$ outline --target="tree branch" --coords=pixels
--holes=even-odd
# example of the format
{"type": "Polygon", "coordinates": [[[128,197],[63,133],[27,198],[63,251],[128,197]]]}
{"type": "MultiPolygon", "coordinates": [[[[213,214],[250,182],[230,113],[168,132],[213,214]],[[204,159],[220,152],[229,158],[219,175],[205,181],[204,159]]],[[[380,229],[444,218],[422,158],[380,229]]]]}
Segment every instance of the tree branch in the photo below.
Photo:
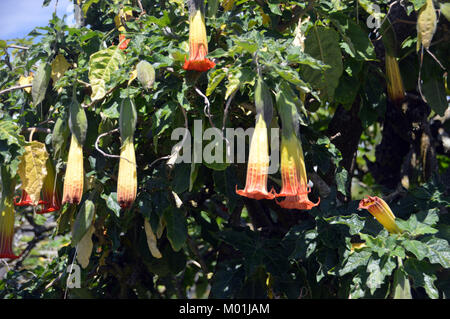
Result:
{"type": "Polygon", "coordinates": [[[0,90],[0,95],[5,94],[3,93],[7,93],[11,91],[25,88],[32,87],[32,84],[27,84],[25,85],[21,85],[8,88],[1,91],[0,90]]]}

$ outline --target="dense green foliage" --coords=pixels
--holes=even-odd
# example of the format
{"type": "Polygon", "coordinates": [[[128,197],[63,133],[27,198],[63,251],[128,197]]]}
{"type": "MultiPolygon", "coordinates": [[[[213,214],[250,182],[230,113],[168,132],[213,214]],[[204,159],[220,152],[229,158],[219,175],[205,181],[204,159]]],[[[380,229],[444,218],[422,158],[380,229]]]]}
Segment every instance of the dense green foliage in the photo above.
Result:
{"type": "MultiPolygon", "coordinates": [[[[85,110],[87,124],[84,148],[85,191],[80,205],[66,204],[57,212],[37,216],[30,207],[16,207],[16,252],[26,251],[22,257],[9,263],[10,270],[0,280],[1,298],[167,298],[445,298],[450,295],[450,220],[448,212],[450,201],[448,82],[446,70],[450,69],[449,22],[441,13],[429,50],[417,50],[416,19],[426,0],[402,1],[403,5],[386,0],[232,1],[207,0],[206,21],[210,57],[217,65],[203,74],[182,69],[188,50],[189,27],[187,6],[183,0],[86,0],[76,1],[83,15],[76,15],[78,25],[71,27],[54,15],[48,26],[35,28],[26,39],[0,40],[0,91],[18,85],[19,78],[34,73],[33,90],[16,89],[0,94],[0,162],[17,186],[16,195],[20,196],[20,181],[17,169],[32,127],[38,127],[31,138],[44,143],[63,180],[70,142],[69,117],[74,106],[85,110]],[[195,120],[202,120],[203,129],[213,126],[246,129],[255,125],[254,91],[259,70],[274,95],[289,86],[300,115],[299,121],[307,172],[314,185],[309,196],[314,202],[320,197],[320,205],[307,212],[279,208],[275,201],[250,199],[236,195],[236,188],[245,188],[246,163],[170,163],[169,156],[178,140],[171,140],[172,130],[187,125],[193,135],[195,120]],[[137,197],[131,209],[121,209],[117,200],[118,159],[103,154],[120,155],[119,120],[122,101],[132,97],[138,114],[134,135],[138,182],[137,197]],[[366,195],[383,197],[390,205],[404,234],[390,234],[365,210],[358,210],[358,202],[366,195]],[[66,288],[69,266],[74,262],[77,244],[92,230],[93,249],[87,267],[81,270],[81,288],[66,288]],[[395,48],[406,95],[399,104],[387,95],[385,48],[395,48]],[[127,50],[118,50],[119,32],[114,21],[123,4],[134,13],[124,24],[129,42],[127,50]],[[132,74],[140,60],[149,62],[154,67],[154,83],[150,87],[132,74]],[[378,4],[382,20],[389,11],[390,27],[379,29],[369,27],[371,4],[378,4]],[[71,67],[56,81],[51,76],[51,64],[58,54],[63,55],[71,67]],[[144,227],[146,219],[154,231],[161,258],[156,258],[155,247],[150,251],[144,227]]],[[[281,189],[281,179],[279,171],[269,177],[268,188],[281,189]]],[[[275,109],[271,127],[282,125],[275,109]]],[[[434,6],[444,12],[445,4],[440,0],[434,6]]]]}

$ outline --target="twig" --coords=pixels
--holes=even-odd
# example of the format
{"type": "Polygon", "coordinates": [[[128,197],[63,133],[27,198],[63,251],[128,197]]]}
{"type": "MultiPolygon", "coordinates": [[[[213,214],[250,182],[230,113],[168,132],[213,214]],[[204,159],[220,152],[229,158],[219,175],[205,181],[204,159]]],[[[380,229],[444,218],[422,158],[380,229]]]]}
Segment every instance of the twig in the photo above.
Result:
{"type": "Polygon", "coordinates": [[[29,47],[27,47],[16,45],[8,45],[7,48],[12,48],[25,50],[29,50],[29,47]]]}
{"type": "Polygon", "coordinates": [[[33,127],[29,127],[31,128],[25,128],[21,131],[24,133],[29,132],[30,134],[32,133],[34,134],[35,132],[40,133],[49,134],[51,133],[51,129],[47,128],[33,127]]]}
{"type": "Polygon", "coordinates": [[[233,99],[237,92],[237,90],[235,90],[228,99],[228,100],[225,107],[224,112],[222,127],[222,132],[224,131],[228,114],[229,110],[229,108],[233,99]]]}
{"type": "Polygon", "coordinates": [[[130,163],[134,165],[136,165],[137,164],[124,157],[122,157],[119,155],[115,155],[106,153],[100,149],[98,145],[101,138],[105,136],[119,131],[119,129],[117,128],[110,131],[100,134],[97,138],[95,144],[95,149],[104,156],[106,157],[113,158],[117,158],[126,160],[130,163]]]}
{"type": "Polygon", "coordinates": [[[143,8],[141,1],[142,0],[137,0],[138,5],[141,11],[140,16],[144,15],[145,13],[146,15],[146,12],[143,8]]]}
{"type": "MultiPolygon", "coordinates": [[[[196,87],[195,86],[195,91],[201,96],[204,98],[205,107],[204,108],[204,112],[207,117],[208,117],[211,127],[219,131],[219,132],[222,138],[225,142],[227,147],[226,146],[227,156],[225,157],[229,158],[230,154],[230,143],[228,139],[225,136],[223,132],[225,124],[226,119],[225,116],[226,115],[224,112],[224,117],[222,131],[218,130],[212,121],[212,116],[210,112],[210,103],[208,98],[196,87]]],[[[231,96],[226,104],[231,103],[232,98],[231,96]]],[[[233,94],[233,97],[236,92],[236,90],[233,94]]]]}
{"type": "Polygon", "coordinates": [[[0,90],[0,95],[1,95],[8,92],[15,90],[31,87],[32,87],[32,84],[24,84],[26,85],[21,85],[8,88],[1,91],[0,90]]]}

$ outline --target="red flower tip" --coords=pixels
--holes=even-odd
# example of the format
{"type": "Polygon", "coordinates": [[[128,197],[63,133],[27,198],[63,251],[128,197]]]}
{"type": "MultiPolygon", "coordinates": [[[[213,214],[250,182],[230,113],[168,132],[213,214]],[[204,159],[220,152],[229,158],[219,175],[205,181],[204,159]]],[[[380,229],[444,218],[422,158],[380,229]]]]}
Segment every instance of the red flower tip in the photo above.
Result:
{"type": "MultiPolygon", "coordinates": [[[[316,203],[311,202],[308,198],[308,193],[312,190],[308,186],[305,192],[299,192],[298,195],[292,196],[288,196],[282,201],[276,203],[282,208],[289,209],[306,210],[310,210],[314,207],[319,205],[320,201],[320,197],[318,198],[318,202],[316,203]]],[[[278,197],[282,196],[281,192],[280,194],[277,194],[277,198],[278,197]]]]}
{"type": "Polygon", "coordinates": [[[10,253],[1,253],[0,255],[0,259],[11,259],[13,260],[18,258],[21,257],[10,253]]]}
{"type": "Polygon", "coordinates": [[[241,196],[243,196],[257,200],[265,199],[269,199],[270,200],[275,198],[275,190],[272,188],[269,192],[264,189],[255,189],[247,190],[247,188],[243,190],[238,190],[236,184],[236,193],[241,196]]]}
{"type": "Polygon", "coordinates": [[[17,201],[18,196],[17,195],[14,199],[14,205],[17,206],[33,206],[33,203],[28,193],[24,190],[22,190],[22,193],[20,201],[17,201]]]}
{"type": "Polygon", "coordinates": [[[375,204],[381,200],[376,196],[369,196],[366,198],[362,199],[359,203],[358,210],[365,209],[367,209],[368,210],[370,206],[377,205],[375,204]]]}
{"type": "Polygon", "coordinates": [[[204,72],[210,70],[208,69],[214,68],[216,64],[212,61],[207,58],[205,58],[201,60],[186,60],[185,58],[185,62],[183,66],[183,69],[187,70],[191,70],[200,72],[204,72]]]}

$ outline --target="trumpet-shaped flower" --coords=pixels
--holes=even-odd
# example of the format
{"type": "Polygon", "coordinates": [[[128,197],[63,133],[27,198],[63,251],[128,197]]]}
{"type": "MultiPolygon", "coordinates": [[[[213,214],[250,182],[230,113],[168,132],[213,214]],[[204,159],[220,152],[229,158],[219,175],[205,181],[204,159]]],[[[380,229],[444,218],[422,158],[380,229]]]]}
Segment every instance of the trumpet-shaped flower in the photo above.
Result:
{"type": "Polygon", "coordinates": [[[13,203],[8,200],[8,198],[4,198],[1,204],[0,209],[0,258],[16,259],[20,256],[15,255],[12,248],[13,247],[14,227],[14,208],[13,203]]]}
{"type": "Polygon", "coordinates": [[[135,200],[137,191],[137,173],[135,161],[135,152],[133,142],[131,138],[125,141],[123,146],[122,146],[119,165],[118,181],[117,188],[117,197],[119,205],[123,208],[129,208],[135,200]]]}
{"type": "MultiPolygon", "coordinates": [[[[14,205],[17,206],[32,206],[33,204],[33,203],[30,196],[29,195],[26,191],[22,189],[22,192],[21,197],[19,201],[14,201],[14,205]]],[[[18,198],[18,195],[17,197],[14,198],[18,198]]]]}
{"type": "Polygon", "coordinates": [[[281,153],[281,165],[282,187],[280,193],[276,194],[276,197],[285,197],[284,201],[278,202],[281,207],[288,209],[310,210],[313,207],[319,204],[320,200],[316,203],[311,202],[308,198],[308,194],[310,191],[310,187],[308,186],[308,182],[304,160],[303,152],[301,143],[295,134],[291,134],[288,138],[284,135],[282,136],[281,153]]]}
{"type": "Polygon", "coordinates": [[[395,216],[386,202],[382,199],[376,196],[368,196],[368,197],[360,201],[358,209],[367,209],[378,221],[381,224],[391,233],[401,233],[402,231],[398,226],[395,221],[395,216]]]}
{"type": "Polygon", "coordinates": [[[257,121],[251,142],[247,170],[246,185],[244,190],[236,190],[236,193],[240,195],[259,200],[260,199],[272,199],[275,197],[273,189],[269,193],[267,190],[267,184],[269,163],[268,140],[267,127],[262,115],[259,115],[257,121]]]}
{"type": "Polygon", "coordinates": [[[56,179],[55,169],[50,159],[48,158],[46,168],[47,166],[47,174],[44,180],[42,191],[43,200],[39,203],[43,205],[43,209],[36,214],[42,214],[57,211],[61,208],[61,197],[60,190],[58,186],[58,183],[56,179]]]}
{"type": "Polygon", "coordinates": [[[82,146],[78,141],[74,134],[72,134],[65,177],[64,183],[62,204],[67,203],[71,203],[78,204],[81,200],[83,192],[84,180],[83,155],[83,151],[82,146]]]}
{"type": "Polygon", "coordinates": [[[215,63],[208,59],[206,56],[208,52],[208,47],[206,31],[205,20],[203,14],[201,10],[195,10],[189,19],[190,26],[189,33],[189,60],[185,60],[183,67],[183,69],[188,70],[192,70],[200,72],[206,71],[214,67],[215,63]]]}

